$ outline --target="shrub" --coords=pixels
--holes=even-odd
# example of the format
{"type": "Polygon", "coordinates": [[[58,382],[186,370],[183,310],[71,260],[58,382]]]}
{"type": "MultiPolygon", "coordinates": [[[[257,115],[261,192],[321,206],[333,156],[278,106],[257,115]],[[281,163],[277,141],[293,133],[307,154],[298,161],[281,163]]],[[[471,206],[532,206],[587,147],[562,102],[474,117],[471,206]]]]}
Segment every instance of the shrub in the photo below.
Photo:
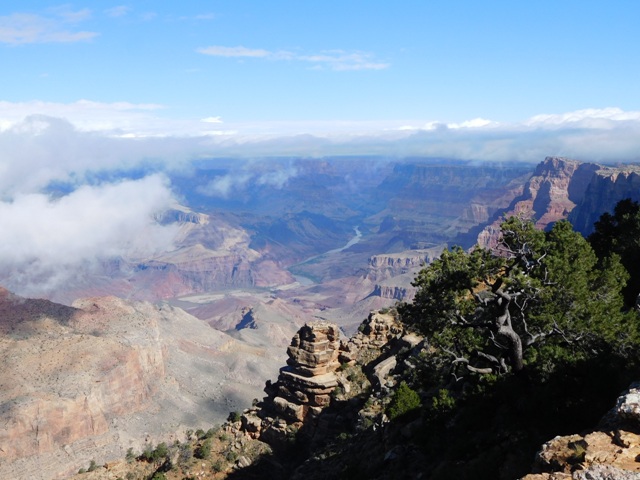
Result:
{"type": "Polygon", "coordinates": [[[87,470],[87,472],[91,472],[97,469],[98,467],[95,461],[96,460],[91,460],[90,464],[87,470]]]}
{"type": "Polygon", "coordinates": [[[212,465],[212,471],[218,473],[224,470],[224,465],[222,461],[220,460],[216,460],[212,465]]]}
{"type": "Polygon", "coordinates": [[[126,456],[126,460],[128,463],[132,463],[135,460],[136,456],[134,453],[132,448],[130,447],[127,451],[126,456]]]}
{"type": "Polygon", "coordinates": [[[179,461],[184,463],[188,461],[192,458],[193,454],[193,450],[189,444],[182,444],[180,448],[179,461]]]}
{"type": "Polygon", "coordinates": [[[441,413],[445,413],[451,411],[455,406],[456,401],[450,394],[447,389],[440,389],[437,396],[433,397],[432,402],[432,408],[434,412],[441,413]]]}
{"type": "Polygon", "coordinates": [[[163,442],[159,444],[155,449],[151,449],[151,445],[147,445],[145,449],[141,455],[141,458],[148,462],[154,462],[166,457],[169,454],[167,444],[163,442]]]}
{"type": "Polygon", "coordinates": [[[395,392],[389,405],[387,408],[387,414],[391,420],[395,419],[412,411],[420,407],[420,398],[418,394],[408,386],[406,382],[402,381],[395,392]]]}
{"type": "Polygon", "coordinates": [[[232,411],[231,413],[230,411],[228,418],[226,419],[230,422],[234,423],[240,421],[241,417],[241,416],[240,412],[236,411],[232,411]]]}
{"type": "Polygon", "coordinates": [[[211,455],[211,439],[206,439],[199,447],[198,446],[194,452],[194,456],[199,459],[209,459],[211,455]]]}

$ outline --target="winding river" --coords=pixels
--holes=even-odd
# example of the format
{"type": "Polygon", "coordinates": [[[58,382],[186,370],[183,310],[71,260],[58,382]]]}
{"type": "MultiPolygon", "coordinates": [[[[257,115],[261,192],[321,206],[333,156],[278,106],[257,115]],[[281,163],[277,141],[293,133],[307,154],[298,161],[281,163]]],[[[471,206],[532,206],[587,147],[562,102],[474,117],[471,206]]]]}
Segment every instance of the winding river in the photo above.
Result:
{"type": "MultiPolygon", "coordinates": [[[[320,254],[308,258],[289,267],[288,270],[291,271],[296,267],[300,266],[313,261],[317,259],[327,255],[341,252],[345,250],[358,243],[362,239],[362,234],[357,225],[354,229],[355,235],[343,246],[339,248],[333,249],[320,254]]],[[[302,285],[310,285],[316,283],[313,279],[297,274],[292,273],[295,279],[302,285]]]]}

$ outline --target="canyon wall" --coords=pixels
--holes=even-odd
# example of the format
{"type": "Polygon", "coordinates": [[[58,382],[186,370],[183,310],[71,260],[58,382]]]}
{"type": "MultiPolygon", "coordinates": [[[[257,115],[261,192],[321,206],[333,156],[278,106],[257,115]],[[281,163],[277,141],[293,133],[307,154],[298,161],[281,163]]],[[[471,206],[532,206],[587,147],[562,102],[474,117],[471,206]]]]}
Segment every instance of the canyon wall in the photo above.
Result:
{"type": "Polygon", "coordinates": [[[640,167],[632,165],[614,167],[582,162],[560,157],[548,157],[537,166],[533,174],[524,186],[522,194],[516,197],[506,209],[497,212],[490,224],[484,227],[477,237],[477,244],[487,247],[495,246],[499,231],[499,226],[503,218],[515,215],[533,219],[539,229],[547,229],[555,222],[562,219],[569,219],[576,230],[586,236],[593,231],[593,225],[604,212],[612,212],[617,202],[625,198],[640,199],[640,167]]]}

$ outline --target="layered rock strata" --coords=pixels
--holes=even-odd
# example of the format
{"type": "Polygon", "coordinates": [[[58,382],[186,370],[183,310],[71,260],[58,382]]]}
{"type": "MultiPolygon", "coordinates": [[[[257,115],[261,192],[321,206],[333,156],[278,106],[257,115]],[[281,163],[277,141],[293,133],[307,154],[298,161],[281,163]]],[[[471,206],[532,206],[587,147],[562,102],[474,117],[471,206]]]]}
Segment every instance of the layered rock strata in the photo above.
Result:
{"type": "Polygon", "coordinates": [[[640,167],[636,165],[626,165],[618,167],[606,166],[593,163],[585,163],[561,157],[548,157],[537,166],[533,174],[524,186],[522,194],[515,198],[506,209],[498,212],[493,221],[482,230],[477,238],[477,243],[484,247],[493,247],[498,241],[500,224],[505,217],[516,215],[534,220],[537,228],[544,229],[561,219],[569,219],[577,231],[586,236],[593,231],[593,225],[604,212],[612,212],[616,204],[627,197],[635,201],[640,200],[640,167]]]}
{"type": "Polygon", "coordinates": [[[266,388],[269,398],[269,402],[275,411],[291,422],[302,422],[309,412],[318,414],[320,409],[330,404],[330,394],[338,384],[335,372],[339,365],[338,361],[339,345],[339,331],[337,325],[323,322],[304,325],[296,334],[287,351],[288,355],[287,366],[281,369],[278,382],[266,388]]]}
{"type": "Polygon", "coordinates": [[[357,333],[341,345],[339,360],[344,363],[352,363],[356,360],[361,351],[372,348],[378,349],[385,345],[395,338],[400,338],[404,330],[401,324],[392,312],[374,311],[368,317],[361,325],[357,333]]]}
{"type": "Polygon", "coordinates": [[[253,437],[260,437],[270,443],[286,434],[287,426],[292,425],[298,428],[310,417],[317,417],[323,408],[330,404],[332,391],[338,386],[338,379],[335,373],[340,365],[338,361],[339,349],[339,330],[336,324],[324,322],[317,322],[304,325],[296,334],[287,350],[288,355],[287,366],[281,368],[277,383],[267,382],[265,391],[268,395],[258,407],[244,411],[242,418],[242,428],[253,437]]]}
{"type": "Polygon", "coordinates": [[[535,220],[537,228],[543,229],[554,222],[566,218],[569,214],[582,199],[585,191],[593,175],[601,166],[585,163],[561,157],[548,157],[537,166],[533,174],[524,186],[522,194],[514,199],[508,208],[499,213],[491,224],[485,227],[478,237],[478,244],[484,247],[492,247],[497,243],[500,229],[500,224],[505,217],[512,216],[518,216],[535,220]]]}

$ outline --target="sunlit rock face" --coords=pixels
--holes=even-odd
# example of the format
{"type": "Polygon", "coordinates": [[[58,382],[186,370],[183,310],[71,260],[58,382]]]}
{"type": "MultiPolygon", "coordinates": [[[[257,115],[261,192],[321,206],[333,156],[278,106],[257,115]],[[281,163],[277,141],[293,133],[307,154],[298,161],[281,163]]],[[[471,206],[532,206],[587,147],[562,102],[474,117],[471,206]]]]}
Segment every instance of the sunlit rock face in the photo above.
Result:
{"type": "Polygon", "coordinates": [[[302,422],[310,412],[317,413],[317,409],[327,406],[330,401],[330,394],[338,384],[335,372],[339,365],[338,359],[339,349],[339,331],[336,324],[321,322],[315,322],[304,326],[296,333],[287,351],[289,358],[287,362],[287,367],[282,368],[277,383],[267,389],[270,397],[271,408],[292,422],[302,422]]]}
{"type": "Polygon", "coordinates": [[[0,401],[0,478],[19,478],[42,479],[63,478],[94,460],[99,463],[123,457],[129,447],[141,452],[145,442],[172,441],[183,437],[185,429],[207,428],[225,419],[229,411],[260,395],[264,380],[275,375],[283,361],[282,346],[276,342],[260,342],[260,346],[237,340],[179,309],[164,304],[157,306],[144,302],[132,302],[113,297],[99,297],[77,300],[71,307],[44,300],[25,299],[1,289],[0,294],[0,401]]]}
{"type": "Polygon", "coordinates": [[[640,199],[640,168],[636,166],[609,167],[591,163],[582,163],[578,161],[559,157],[547,157],[535,170],[529,181],[525,184],[522,194],[514,199],[512,203],[496,217],[494,222],[484,228],[478,237],[478,244],[486,247],[495,245],[499,232],[499,224],[505,216],[517,215],[534,220],[538,228],[545,229],[561,219],[569,219],[576,230],[585,235],[593,232],[593,225],[603,213],[612,211],[618,201],[627,198],[640,199]]]}

